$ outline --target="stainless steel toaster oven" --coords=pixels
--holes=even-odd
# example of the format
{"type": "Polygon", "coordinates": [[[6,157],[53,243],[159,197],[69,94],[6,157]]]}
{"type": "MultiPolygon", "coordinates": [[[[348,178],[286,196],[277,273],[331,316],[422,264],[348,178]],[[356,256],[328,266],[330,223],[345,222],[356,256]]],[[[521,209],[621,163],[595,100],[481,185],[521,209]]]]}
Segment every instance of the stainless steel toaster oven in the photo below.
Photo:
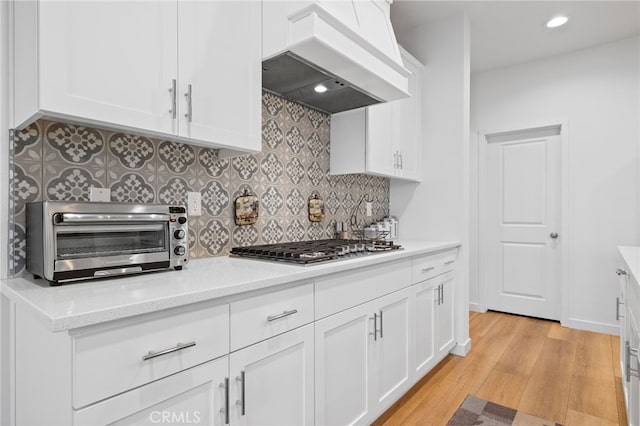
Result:
{"type": "Polygon", "coordinates": [[[168,269],[180,270],[188,260],[188,222],[185,206],[124,203],[69,202],[45,202],[27,203],[26,220],[27,244],[26,269],[37,277],[45,278],[55,285],[66,282],[168,269]]]}

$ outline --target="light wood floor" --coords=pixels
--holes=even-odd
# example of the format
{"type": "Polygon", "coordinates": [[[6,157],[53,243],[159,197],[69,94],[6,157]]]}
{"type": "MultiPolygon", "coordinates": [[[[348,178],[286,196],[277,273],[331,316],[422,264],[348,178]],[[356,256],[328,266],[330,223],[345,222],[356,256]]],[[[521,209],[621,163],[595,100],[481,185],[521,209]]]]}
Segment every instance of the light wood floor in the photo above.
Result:
{"type": "Polygon", "coordinates": [[[619,338],[614,336],[565,328],[554,322],[493,312],[481,313],[470,312],[470,335],[472,339],[472,349],[466,357],[450,355],[422,380],[404,397],[376,421],[373,425],[444,425],[468,394],[569,426],[594,426],[627,425],[623,398],[619,360],[619,338]]]}

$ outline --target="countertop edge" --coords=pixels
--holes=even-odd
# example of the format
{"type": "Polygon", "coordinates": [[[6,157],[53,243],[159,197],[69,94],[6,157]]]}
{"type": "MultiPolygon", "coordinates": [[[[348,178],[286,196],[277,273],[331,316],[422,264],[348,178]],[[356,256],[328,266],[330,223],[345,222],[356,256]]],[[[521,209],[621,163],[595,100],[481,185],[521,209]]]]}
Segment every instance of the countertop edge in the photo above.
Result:
{"type": "Polygon", "coordinates": [[[617,246],[618,250],[623,260],[629,269],[629,271],[636,280],[636,281],[640,283],[640,247],[626,246],[617,246]]]}
{"type": "MultiPolygon", "coordinates": [[[[70,284],[58,287],[47,287],[32,283],[33,287],[29,286],[30,279],[22,278],[0,280],[0,291],[17,305],[33,313],[36,317],[49,331],[60,332],[155,312],[218,299],[232,298],[237,295],[342,272],[365,267],[383,262],[391,262],[455,248],[461,246],[460,241],[406,241],[399,242],[405,249],[372,256],[320,264],[309,267],[290,265],[273,266],[270,262],[263,263],[267,270],[271,264],[273,268],[282,268],[284,272],[278,271],[273,276],[225,285],[218,285],[168,296],[150,297],[144,300],[82,312],[57,315],[47,310],[42,297],[56,298],[56,289],[62,289],[73,296],[74,285],[82,286],[84,284],[70,284]]],[[[261,261],[224,257],[231,260],[223,260],[218,257],[199,259],[195,262],[206,272],[205,264],[217,262],[231,262],[240,264],[255,268],[261,261]]],[[[135,278],[128,277],[111,280],[113,286],[135,278]]],[[[81,289],[85,294],[90,287],[77,287],[79,296],[90,297],[81,293],[81,289]]],[[[184,271],[175,272],[175,277],[180,279],[184,277],[184,271]]],[[[144,281],[150,282],[149,274],[146,274],[144,281]]],[[[198,273],[196,269],[192,274],[198,273]]]]}

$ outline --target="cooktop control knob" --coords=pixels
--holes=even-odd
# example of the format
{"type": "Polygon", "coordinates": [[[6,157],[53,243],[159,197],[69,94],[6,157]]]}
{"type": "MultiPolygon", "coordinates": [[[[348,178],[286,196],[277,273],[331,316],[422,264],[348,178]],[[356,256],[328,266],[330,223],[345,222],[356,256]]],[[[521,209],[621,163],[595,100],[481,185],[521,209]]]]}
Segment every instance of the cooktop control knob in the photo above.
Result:
{"type": "Polygon", "coordinates": [[[178,256],[182,256],[184,255],[186,251],[184,246],[180,245],[181,246],[176,246],[174,249],[174,254],[178,256]]]}
{"type": "Polygon", "coordinates": [[[178,216],[178,220],[177,218],[179,224],[185,224],[187,222],[187,218],[183,216],[179,217],[178,216]]]}
{"type": "Polygon", "coordinates": [[[175,230],[173,236],[174,234],[174,238],[179,239],[183,239],[185,236],[185,231],[183,230],[175,230]]]}

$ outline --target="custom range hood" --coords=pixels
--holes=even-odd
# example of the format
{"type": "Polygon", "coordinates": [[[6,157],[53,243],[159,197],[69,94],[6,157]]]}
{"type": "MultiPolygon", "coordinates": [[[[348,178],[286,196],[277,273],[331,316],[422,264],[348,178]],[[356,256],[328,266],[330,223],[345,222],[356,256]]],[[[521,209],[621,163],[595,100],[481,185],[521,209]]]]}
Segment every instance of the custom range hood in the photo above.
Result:
{"type": "Polygon", "coordinates": [[[389,7],[392,0],[339,0],[273,1],[263,1],[263,63],[262,82],[263,88],[291,100],[331,114],[374,104],[408,97],[408,77],[410,73],[403,66],[390,19],[389,7]]]}

